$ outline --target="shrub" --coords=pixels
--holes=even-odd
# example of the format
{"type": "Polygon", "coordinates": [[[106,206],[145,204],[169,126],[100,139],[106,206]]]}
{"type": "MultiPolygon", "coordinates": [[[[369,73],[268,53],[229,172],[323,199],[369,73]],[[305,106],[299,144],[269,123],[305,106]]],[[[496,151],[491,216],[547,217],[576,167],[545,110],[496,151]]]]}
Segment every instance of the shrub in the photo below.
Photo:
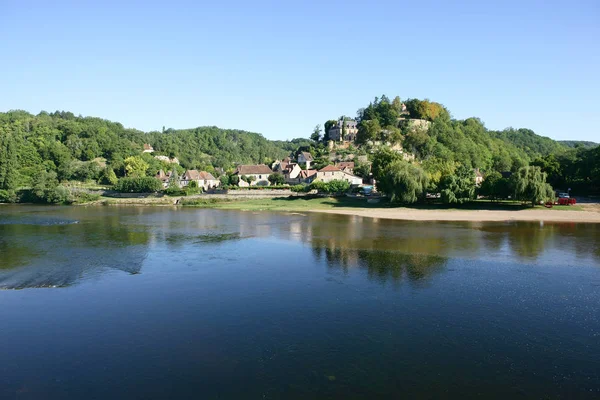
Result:
{"type": "Polygon", "coordinates": [[[0,190],[0,203],[13,203],[17,202],[18,198],[18,197],[15,191],[9,190],[0,190]]]}
{"type": "Polygon", "coordinates": [[[297,184],[299,185],[295,185],[290,188],[292,192],[306,192],[309,190],[309,186],[304,184],[297,184]]]}
{"type": "Polygon", "coordinates": [[[309,185],[308,190],[316,190],[319,192],[330,194],[337,194],[342,193],[348,191],[351,185],[350,182],[343,180],[333,180],[329,182],[316,181],[309,185]]]}
{"type": "Polygon", "coordinates": [[[283,175],[278,173],[274,173],[274,174],[269,175],[268,179],[272,186],[273,185],[281,185],[285,183],[285,179],[283,175]]]}
{"type": "Polygon", "coordinates": [[[100,176],[100,183],[110,185],[115,185],[119,182],[114,171],[110,166],[107,166],[102,172],[100,176]]]}
{"type": "Polygon", "coordinates": [[[183,190],[185,193],[185,195],[191,195],[195,194],[202,193],[203,189],[204,188],[200,187],[196,181],[191,181],[188,185],[183,188],[183,190]]]}
{"type": "Polygon", "coordinates": [[[332,180],[326,184],[326,188],[325,188],[327,193],[333,194],[346,192],[351,187],[350,182],[343,180],[332,180]]]}
{"type": "Polygon", "coordinates": [[[96,201],[100,199],[100,195],[98,194],[90,193],[83,191],[79,192],[74,193],[74,195],[73,202],[78,203],[84,203],[96,201]]]}
{"type": "Polygon", "coordinates": [[[183,196],[187,194],[184,190],[176,186],[172,186],[170,185],[164,190],[165,194],[166,194],[170,196],[183,196]]]}
{"type": "Polygon", "coordinates": [[[161,181],[153,177],[126,177],[118,180],[117,185],[115,185],[115,190],[122,193],[151,193],[159,191],[162,189],[162,185],[161,181]]]}

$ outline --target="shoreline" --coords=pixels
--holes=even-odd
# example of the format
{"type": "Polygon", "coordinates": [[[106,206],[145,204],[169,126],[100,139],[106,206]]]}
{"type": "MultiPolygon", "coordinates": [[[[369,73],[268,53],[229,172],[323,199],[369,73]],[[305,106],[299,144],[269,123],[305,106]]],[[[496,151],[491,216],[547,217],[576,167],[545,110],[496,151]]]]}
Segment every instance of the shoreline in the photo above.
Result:
{"type": "Polygon", "coordinates": [[[166,207],[249,211],[253,212],[266,211],[308,213],[320,213],[382,219],[412,221],[499,222],[517,221],[532,222],[537,221],[571,223],[600,223],[600,203],[578,204],[575,209],[563,208],[548,209],[544,208],[517,208],[513,209],[500,207],[496,204],[482,204],[480,208],[463,209],[457,208],[424,208],[399,206],[395,207],[368,204],[354,200],[330,198],[323,198],[304,200],[300,198],[295,199],[277,198],[245,199],[237,199],[232,201],[212,199],[204,199],[195,204],[174,204],[175,198],[162,197],[158,198],[136,198],[104,199],[92,202],[73,205],[77,207],[100,206],[166,207]]]}
{"type": "Polygon", "coordinates": [[[391,209],[340,209],[336,210],[314,209],[309,212],[333,214],[381,219],[414,221],[481,222],[505,222],[512,221],[533,222],[537,221],[550,222],[577,223],[600,223],[600,213],[589,211],[564,211],[540,210],[536,209],[526,210],[428,210],[401,208],[391,209]]]}

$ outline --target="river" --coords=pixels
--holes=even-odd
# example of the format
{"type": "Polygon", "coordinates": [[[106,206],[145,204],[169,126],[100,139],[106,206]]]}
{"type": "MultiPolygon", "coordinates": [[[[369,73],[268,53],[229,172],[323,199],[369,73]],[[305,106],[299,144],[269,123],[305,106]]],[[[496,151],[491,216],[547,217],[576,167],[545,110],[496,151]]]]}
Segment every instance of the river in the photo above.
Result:
{"type": "Polygon", "coordinates": [[[205,210],[189,208],[1,206],[0,211],[0,399],[89,399],[144,398],[258,399],[521,398],[600,398],[600,224],[498,222],[494,223],[408,222],[336,215],[205,210]]]}

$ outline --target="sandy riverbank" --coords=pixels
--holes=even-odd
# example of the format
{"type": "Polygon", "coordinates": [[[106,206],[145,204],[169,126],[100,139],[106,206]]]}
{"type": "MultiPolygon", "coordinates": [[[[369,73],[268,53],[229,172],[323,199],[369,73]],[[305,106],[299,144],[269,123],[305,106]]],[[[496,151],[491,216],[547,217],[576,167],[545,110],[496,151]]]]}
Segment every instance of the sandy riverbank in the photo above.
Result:
{"type": "Polygon", "coordinates": [[[585,211],[577,211],[542,209],[520,210],[434,210],[403,208],[371,209],[347,208],[345,209],[316,209],[311,211],[331,214],[350,215],[374,218],[406,220],[423,221],[475,221],[479,222],[490,221],[536,221],[559,222],[600,223],[600,212],[591,210],[585,211]]]}
{"type": "MultiPolygon", "coordinates": [[[[271,198],[237,199],[233,201],[205,196],[198,197],[181,200],[193,202],[187,206],[203,208],[226,209],[250,211],[311,212],[315,212],[376,218],[423,221],[539,221],[600,223],[600,204],[596,203],[580,204],[572,208],[563,206],[550,209],[540,207],[532,208],[520,208],[518,204],[514,209],[506,208],[515,206],[504,206],[496,204],[480,204],[475,208],[464,209],[450,208],[391,207],[380,204],[368,204],[364,200],[344,198],[317,198],[309,199],[271,198]]],[[[173,206],[175,198],[161,197],[163,198],[125,199],[111,199],[105,204],[110,205],[151,206],[173,206]]]]}

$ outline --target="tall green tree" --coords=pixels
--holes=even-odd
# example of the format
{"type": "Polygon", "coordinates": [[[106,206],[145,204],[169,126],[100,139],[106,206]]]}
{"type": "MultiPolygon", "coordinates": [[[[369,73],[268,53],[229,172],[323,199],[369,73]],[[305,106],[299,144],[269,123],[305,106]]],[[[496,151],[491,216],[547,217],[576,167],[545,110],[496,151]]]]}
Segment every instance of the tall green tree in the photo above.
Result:
{"type": "Polygon", "coordinates": [[[441,198],[444,203],[451,204],[456,203],[461,204],[473,200],[475,196],[475,174],[472,168],[465,165],[462,165],[457,168],[454,174],[444,176],[441,180],[439,186],[441,198]]]}
{"type": "Polygon", "coordinates": [[[327,142],[330,140],[329,135],[329,130],[337,124],[337,121],[335,120],[329,120],[325,122],[324,125],[323,132],[324,130],[323,137],[323,142],[327,142]]]}
{"type": "Polygon", "coordinates": [[[547,174],[542,172],[540,167],[536,166],[527,166],[519,169],[517,173],[512,175],[516,198],[522,201],[531,202],[532,206],[548,200],[554,200],[554,192],[552,186],[546,182],[547,174]]]}
{"type": "Polygon", "coordinates": [[[321,129],[320,125],[316,125],[310,138],[315,142],[319,142],[321,139],[321,129]]]}
{"type": "Polygon", "coordinates": [[[9,132],[4,130],[0,126],[0,189],[9,190],[15,190],[17,187],[17,174],[18,168],[16,143],[14,137],[9,132]]]}
{"type": "Polygon", "coordinates": [[[391,202],[414,203],[425,198],[427,187],[427,175],[420,167],[403,160],[396,160],[384,168],[383,178],[377,183],[377,188],[383,192],[390,196],[391,202]]]}
{"type": "Polygon", "coordinates": [[[131,156],[124,160],[125,165],[125,169],[127,177],[141,177],[145,176],[148,169],[150,165],[139,156],[131,156]]]}

